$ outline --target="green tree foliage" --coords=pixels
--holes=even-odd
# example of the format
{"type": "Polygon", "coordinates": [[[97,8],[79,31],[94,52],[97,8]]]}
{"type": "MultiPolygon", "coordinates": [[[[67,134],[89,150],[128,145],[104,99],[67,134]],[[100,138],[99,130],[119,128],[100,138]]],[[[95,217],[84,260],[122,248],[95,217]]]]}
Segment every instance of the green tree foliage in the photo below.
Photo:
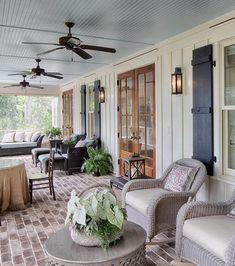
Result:
{"type": "Polygon", "coordinates": [[[13,130],[36,131],[44,132],[46,130],[52,127],[52,103],[53,97],[35,96],[22,96],[4,95],[0,95],[0,139],[5,131],[13,130]]]}

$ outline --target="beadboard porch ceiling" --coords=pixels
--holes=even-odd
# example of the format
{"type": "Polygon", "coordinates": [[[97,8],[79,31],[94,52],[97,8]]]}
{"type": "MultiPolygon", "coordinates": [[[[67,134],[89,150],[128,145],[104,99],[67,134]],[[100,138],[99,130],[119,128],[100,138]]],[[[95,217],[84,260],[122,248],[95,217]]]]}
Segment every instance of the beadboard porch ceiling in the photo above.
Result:
{"type": "Polygon", "coordinates": [[[113,47],[118,51],[114,54],[89,51],[93,59],[85,60],[67,50],[61,50],[42,56],[41,67],[47,71],[63,73],[64,79],[60,81],[55,79],[43,77],[32,80],[32,84],[51,85],[56,85],[67,82],[128,55],[144,48],[149,47],[154,44],[228,12],[235,9],[235,0],[229,0],[136,0],[39,0],[0,0],[0,83],[15,83],[21,80],[21,76],[8,76],[8,73],[14,73],[18,71],[30,69],[36,66],[36,54],[56,47],[45,45],[22,45],[22,41],[39,42],[49,42],[58,43],[59,37],[68,34],[64,22],[69,21],[76,23],[72,31],[73,35],[80,38],[86,44],[113,47]]]}

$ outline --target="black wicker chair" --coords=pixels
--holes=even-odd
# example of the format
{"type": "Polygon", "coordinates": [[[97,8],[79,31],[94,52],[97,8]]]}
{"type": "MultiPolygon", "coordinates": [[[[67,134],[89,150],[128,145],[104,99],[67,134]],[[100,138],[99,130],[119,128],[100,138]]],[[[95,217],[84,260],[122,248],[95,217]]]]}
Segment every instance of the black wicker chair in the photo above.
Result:
{"type": "MultiPolygon", "coordinates": [[[[62,154],[64,155],[62,156],[66,158],[65,166],[65,170],[68,175],[72,174],[72,172],[80,172],[81,170],[81,168],[85,160],[86,159],[88,158],[87,147],[87,146],[83,147],[68,147],[66,153],[62,154]]],[[[91,145],[95,148],[100,147],[100,139],[94,139],[94,143],[91,145]]]]}

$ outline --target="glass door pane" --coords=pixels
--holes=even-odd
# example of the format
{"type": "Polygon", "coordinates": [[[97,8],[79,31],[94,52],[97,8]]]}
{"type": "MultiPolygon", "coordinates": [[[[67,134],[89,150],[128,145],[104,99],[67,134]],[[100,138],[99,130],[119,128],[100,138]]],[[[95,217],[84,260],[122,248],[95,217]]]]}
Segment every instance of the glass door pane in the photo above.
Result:
{"type": "Polygon", "coordinates": [[[121,149],[124,151],[133,153],[133,143],[132,145],[133,137],[133,127],[134,129],[133,120],[134,107],[133,102],[133,92],[134,94],[133,85],[133,78],[131,77],[126,77],[122,79],[121,78],[120,99],[120,104],[121,132],[121,149]]]}

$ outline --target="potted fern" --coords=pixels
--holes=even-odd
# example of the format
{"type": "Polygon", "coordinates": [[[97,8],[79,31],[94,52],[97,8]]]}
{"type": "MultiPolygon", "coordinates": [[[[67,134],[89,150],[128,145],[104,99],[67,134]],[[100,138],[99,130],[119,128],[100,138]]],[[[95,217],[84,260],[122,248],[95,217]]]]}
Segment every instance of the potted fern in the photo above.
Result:
{"type": "Polygon", "coordinates": [[[62,134],[62,133],[60,128],[53,127],[49,129],[45,132],[46,136],[47,136],[51,139],[60,139],[62,134]]]}
{"type": "Polygon", "coordinates": [[[92,148],[94,147],[88,147],[87,149],[88,155],[88,159],[86,159],[82,167],[82,171],[83,170],[87,173],[91,173],[95,176],[105,175],[109,173],[113,166],[112,162],[112,158],[110,154],[104,149],[103,148],[97,149],[92,148]]]}

